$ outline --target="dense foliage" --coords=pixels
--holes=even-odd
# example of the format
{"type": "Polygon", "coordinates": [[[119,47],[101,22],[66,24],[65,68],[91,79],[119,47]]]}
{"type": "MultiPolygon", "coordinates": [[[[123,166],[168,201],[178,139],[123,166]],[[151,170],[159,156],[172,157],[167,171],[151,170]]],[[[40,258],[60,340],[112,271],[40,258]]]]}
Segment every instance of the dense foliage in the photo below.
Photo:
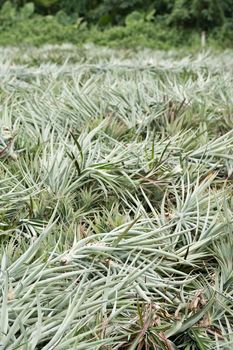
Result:
{"type": "Polygon", "coordinates": [[[0,114],[0,346],[1,350],[147,350],[231,350],[233,341],[233,256],[232,252],[233,206],[232,194],[233,162],[233,106],[232,83],[233,56],[231,51],[215,55],[204,53],[179,57],[179,53],[146,51],[113,50],[91,46],[80,49],[70,45],[34,49],[0,48],[0,114]]]}
{"type": "Polygon", "coordinates": [[[196,45],[196,38],[203,30],[207,32],[208,40],[218,46],[232,47],[233,25],[233,0],[157,0],[153,1],[149,0],[104,0],[100,1],[92,0],[37,0],[33,1],[19,0],[0,1],[0,8],[0,44],[32,43],[36,45],[46,42],[51,43],[70,42],[79,44],[85,41],[91,41],[98,44],[105,44],[112,46],[120,45],[133,47],[137,45],[160,48],[175,47],[182,45],[196,45]]]}
{"type": "MultiPolygon", "coordinates": [[[[118,24],[123,23],[127,15],[134,11],[141,11],[143,12],[154,11],[155,16],[166,16],[169,21],[188,27],[202,28],[205,29],[223,24],[223,22],[229,18],[232,20],[233,6],[233,0],[168,0],[99,0],[101,1],[93,0],[34,0],[35,1],[29,0],[35,4],[36,11],[45,14],[54,14],[61,10],[65,12],[69,15],[76,13],[83,17],[90,22],[105,24],[118,24]]],[[[12,0],[12,3],[19,7],[30,1],[22,0],[12,0]]],[[[3,4],[7,1],[2,1],[3,4]]]]}

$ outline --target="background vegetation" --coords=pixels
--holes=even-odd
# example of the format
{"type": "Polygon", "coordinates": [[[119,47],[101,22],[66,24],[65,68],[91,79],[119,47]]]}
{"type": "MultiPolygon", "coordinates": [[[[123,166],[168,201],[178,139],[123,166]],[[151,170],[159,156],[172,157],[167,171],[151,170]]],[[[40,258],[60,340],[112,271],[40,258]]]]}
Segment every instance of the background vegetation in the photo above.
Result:
{"type": "Polygon", "coordinates": [[[232,47],[233,27],[233,0],[227,0],[134,0],[82,0],[78,1],[74,0],[36,0],[32,1],[20,0],[5,1],[1,0],[0,21],[1,31],[0,44],[7,44],[30,43],[39,45],[45,42],[53,43],[70,42],[80,44],[87,41],[91,41],[98,44],[114,46],[144,46],[162,48],[181,46],[185,44],[194,47],[199,44],[200,31],[206,31],[209,43],[221,47],[232,47]]]}

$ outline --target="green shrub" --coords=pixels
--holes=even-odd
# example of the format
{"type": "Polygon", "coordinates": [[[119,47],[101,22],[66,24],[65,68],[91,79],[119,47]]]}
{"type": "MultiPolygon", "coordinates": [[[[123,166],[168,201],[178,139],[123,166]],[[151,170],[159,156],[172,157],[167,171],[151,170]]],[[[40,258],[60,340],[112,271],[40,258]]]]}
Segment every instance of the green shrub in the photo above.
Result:
{"type": "Polygon", "coordinates": [[[26,4],[20,9],[20,17],[21,19],[25,19],[29,18],[34,14],[35,8],[34,3],[30,2],[26,4]]]}
{"type": "Polygon", "coordinates": [[[12,5],[10,1],[8,1],[3,4],[3,5],[0,12],[0,23],[1,27],[7,27],[11,25],[16,19],[17,13],[15,7],[12,5]]]}
{"type": "Polygon", "coordinates": [[[0,45],[18,45],[18,43],[27,44],[38,45],[42,45],[45,43],[49,43],[53,44],[66,42],[77,43],[81,42],[80,33],[73,25],[64,25],[58,22],[55,17],[51,16],[37,16],[32,19],[25,19],[25,20],[16,22],[13,30],[9,28],[4,30],[1,35],[0,40],[0,45]]]}
{"type": "Polygon", "coordinates": [[[170,23],[176,26],[182,26],[186,28],[193,28],[203,30],[208,30],[215,27],[224,24],[224,12],[223,8],[221,4],[218,0],[192,0],[194,1],[186,0],[176,0],[170,17],[169,18],[170,23]]]}
{"type": "Polygon", "coordinates": [[[126,17],[125,22],[126,26],[130,26],[135,24],[136,23],[144,23],[144,14],[140,12],[136,11],[135,11],[131,13],[126,17]]]}
{"type": "Polygon", "coordinates": [[[222,48],[227,47],[232,47],[233,45],[232,41],[233,35],[233,22],[229,20],[224,23],[224,25],[220,28],[216,28],[213,32],[211,37],[213,42],[215,43],[222,48]]]}

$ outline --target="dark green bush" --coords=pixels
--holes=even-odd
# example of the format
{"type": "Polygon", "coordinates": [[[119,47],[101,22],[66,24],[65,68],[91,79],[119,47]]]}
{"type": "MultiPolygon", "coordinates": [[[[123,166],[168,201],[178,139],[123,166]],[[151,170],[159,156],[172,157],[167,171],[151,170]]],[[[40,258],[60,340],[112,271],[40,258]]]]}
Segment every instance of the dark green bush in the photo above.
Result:
{"type": "Polygon", "coordinates": [[[228,21],[225,22],[221,28],[215,28],[215,30],[213,32],[212,37],[213,41],[218,43],[218,44],[221,48],[228,47],[233,47],[233,21],[228,20],[228,21]]]}

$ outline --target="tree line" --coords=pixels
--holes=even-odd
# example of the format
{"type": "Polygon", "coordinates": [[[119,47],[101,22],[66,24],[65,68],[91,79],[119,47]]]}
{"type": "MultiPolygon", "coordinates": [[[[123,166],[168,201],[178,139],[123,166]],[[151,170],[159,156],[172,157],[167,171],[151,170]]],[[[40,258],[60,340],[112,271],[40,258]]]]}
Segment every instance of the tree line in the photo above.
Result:
{"type": "MultiPolygon", "coordinates": [[[[102,27],[109,27],[115,25],[123,25],[127,16],[133,12],[138,12],[150,15],[152,19],[156,18],[165,21],[168,25],[190,29],[203,30],[207,31],[225,24],[233,28],[233,0],[67,0],[11,0],[10,2],[19,9],[29,3],[34,3],[35,13],[43,15],[55,15],[59,12],[63,12],[71,18],[81,17],[89,24],[96,24],[102,27]]],[[[0,6],[4,6],[6,0],[0,0],[0,6]]]]}

